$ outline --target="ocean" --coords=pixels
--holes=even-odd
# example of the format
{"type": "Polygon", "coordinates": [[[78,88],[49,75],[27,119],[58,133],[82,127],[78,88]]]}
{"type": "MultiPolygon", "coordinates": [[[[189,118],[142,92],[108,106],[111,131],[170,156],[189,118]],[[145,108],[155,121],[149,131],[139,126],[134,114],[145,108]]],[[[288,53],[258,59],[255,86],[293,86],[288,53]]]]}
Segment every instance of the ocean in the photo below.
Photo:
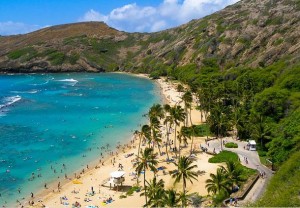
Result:
{"type": "Polygon", "coordinates": [[[144,115],[154,103],[163,103],[159,91],[159,87],[151,80],[125,74],[109,73],[64,73],[62,74],[24,74],[0,75],[0,201],[0,206],[12,204],[17,200],[30,197],[31,192],[35,193],[43,188],[45,183],[49,184],[59,178],[64,178],[65,174],[69,175],[86,167],[87,164],[100,158],[100,154],[106,154],[102,149],[108,147],[111,151],[119,143],[125,143],[132,137],[134,130],[139,130],[141,125],[147,122],[144,115]]]}

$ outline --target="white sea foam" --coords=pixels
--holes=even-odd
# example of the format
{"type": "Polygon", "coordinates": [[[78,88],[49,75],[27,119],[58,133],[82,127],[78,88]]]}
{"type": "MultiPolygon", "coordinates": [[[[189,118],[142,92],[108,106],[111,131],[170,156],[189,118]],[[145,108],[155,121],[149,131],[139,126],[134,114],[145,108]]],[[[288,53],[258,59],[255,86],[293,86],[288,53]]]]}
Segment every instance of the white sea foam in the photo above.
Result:
{"type": "Polygon", "coordinates": [[[49,82],[49,80],[46,81],[46,82],[38,84],[29,84],[35,86],[48,84],[49,82]]]}
{"type": "Polygon", "coordinates": [[[21,96],[17,95],[15,96],[13,96],[4,98],[4,104],[0,105],[0,109],[5,108],[11,105],[16,102],[17,102],[22,99],[21,96]]]}
{"type": "Polygon", "coordinates": [[[25,93],[28,94],[26,93],[33,94],[34,94],[38,92],[38,90],[29,90],[27,91],[11,91],[9,92],[19,94],[25,93]]]}
{"type": "Polygon", "coordinates": [[[66,79],[58,80],[56,81],[67,82],[77,82],[79,81],[74,79],[70,78],[72,79],[66,79]]]}

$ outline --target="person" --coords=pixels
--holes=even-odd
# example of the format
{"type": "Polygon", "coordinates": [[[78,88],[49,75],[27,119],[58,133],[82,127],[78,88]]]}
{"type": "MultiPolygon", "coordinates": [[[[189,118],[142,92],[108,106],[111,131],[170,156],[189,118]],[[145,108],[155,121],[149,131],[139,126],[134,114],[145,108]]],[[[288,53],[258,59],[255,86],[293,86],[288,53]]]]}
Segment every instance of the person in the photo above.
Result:
{"type": "Polygon", "coordinates": [[[46,190],[47,188],[47,184],[45,182],[44,187],[46,190]]]}
{"type": "Polygon", "coordinates": [[[31,198],[35,197],[34,196],[33,192],[31,192],[31,198]]]}
{"type": "Polygon", "coordinates": [[[232,197],[230,197],[230,202],[229,200],[230,205],[232,205],[232,201],[233,201],[232,197]]]}

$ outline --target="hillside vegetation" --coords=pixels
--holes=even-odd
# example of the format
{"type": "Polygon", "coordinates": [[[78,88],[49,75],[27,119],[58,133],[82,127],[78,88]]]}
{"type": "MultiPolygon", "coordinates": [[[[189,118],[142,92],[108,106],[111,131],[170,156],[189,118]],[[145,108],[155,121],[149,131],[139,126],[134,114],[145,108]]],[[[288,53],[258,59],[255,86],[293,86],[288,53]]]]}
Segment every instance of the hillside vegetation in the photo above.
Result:
{"type": "Polygon", "coordinates": [[[63,25],[46,28],[24,35],[0,37],[0,72],[35,71],[113,71],[117,70],[152,73],[157,75],[165,74],[172,69],[194,63],[198,70],[202,69],[208,59],[215,59],[222,70],[226,70],[236,66],[261,67],[268,66],[284,58],[292,63],[299,61],[300,35],[300,5],[299,0],[243,0],[230,7],[201,19],[195,20],[179,27],[155,33],[129,33],[118,31],[100,22],[89,22],[63,25]]]}
{"type": "Polygon", "coordinates": [[[264,196],[256,203],[251,206],[266,207],[300,207],[300,192],[299,194],[300,186],[299,176],[300,158],[300,152],[297,152],[285,163],[271,181],[264,196]]]}

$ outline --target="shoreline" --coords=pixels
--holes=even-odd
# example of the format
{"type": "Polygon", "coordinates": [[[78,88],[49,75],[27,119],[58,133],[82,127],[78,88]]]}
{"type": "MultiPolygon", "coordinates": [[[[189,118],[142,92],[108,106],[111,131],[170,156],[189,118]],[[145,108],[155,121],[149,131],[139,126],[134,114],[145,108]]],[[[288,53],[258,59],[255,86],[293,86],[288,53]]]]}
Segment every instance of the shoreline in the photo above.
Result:
{"type": "MultiPolygon", "coordinates": [[[[72,181],[77,178],[75,178],[74,174],[80,177],[77,179],[80,179],[96,172],[98,168],[101,168],[101,163],[107,164],[111,165],[110,160],[114,157],[106,150],[101,159],[101,156],[85,165],[89,166],[89,169],[84,168],[85,172],[82,175],[82,169],[80,168],[73,172],[69,173],[67,178],[62,177],[60,178],[54,179],[54,181],[47,183],[47,189],[42,188],[35,193],[34,194],[34,198],[28,197],[21,199],[17,199],[16,205],[19,206],[23,205],[28,206],[30,201],[34,201],[36,204],[36,201],[44,201],[58,193],[57,186],[59,182],[61,187],[68,186],[72,185],[72,181]],[[99,158],[102,161],[99,164],[99,158]],[[20,202],[18,205],[18,201],[20,202]]],[[[117,153],[122,154],[132,149],[128,147],[134,139],[134,135],[132,133],[129,137],[118,140],[117,143],[121,145],[122,148],[118,148],[118,145],[110,148],[110,152],[114,152],[114,156],[117,153]],[[126,148],[125,152],[122,151],[125,146],[126,148]]],[[[107,72],[109,73],[124,74],[137,77],[146,79],[151,80],[147,74],[138,74],[123,72],[107,72]]],[[[159,86],[157,86],[160,93],[163,99],[163,103],[167,101],[161,92],[159,86]]],[[[157,81],[153,82],[157,85],[157,81]]]]}
{"type": "MultiPolygon", "coordinates": [[[[130,196],[125,199],[119,199],[119,196],[126,192],[118,192],[111,190],[107,187],[103,188],[101,180],[102,181],[109,177],[109,173],[118,169],[111,163],[114,161],[123,165],[126,173],[124,185],[128,188],[136,183],[136,179],[130,180],[130,174],[133,172],[131,160],[135,158],[133,157],[126,158],[125,156],[129,154],[137,154],[138,139],[133,137],[118,141],[124,141],[122,148],[114,147],[113,152],[118,151],[113,155],[107,154],[103,160],[105,159],[104,166],[100,165],[98,161],[99,159],[92,161],[89,169],[85,173],[80,175],[80,181],[83,184],[73,184],[72,179],[64,180],[64,183],[61,182],[61,191],[52,192],[53,186],[56,191],[58,180],[51,183],[51,189],[39,191],[34,198],[35,204],[33,207],[40,207],[45,204],[48,207],[66,207],[66,203],[70,205],[76,201],[78,201],[81,205],[86,206],[90,205],[90,204],[99,206],[102,200],[111,197],[114,199],[114,203],[105,205],[111,207],[118,207],[126,205],[125,201],[129,203],[127,207],[133,207],[142,206],[144,202],[144,198],[135,193],[133,196],[130,196]],[[95,189],[97,197],[87,195],[91,189],[95,189]],[[61,200],[61,196],[66,196],[67,200],[61,200]],[[94,168],[98,164],[100,168],[94,168]],[[42,202],[37,203],[38,199],[42,202]],[[99,201],[96,204],[95,201],[99,201]]],[[[168,104],[173,105],[178,104],[179,102],[180,93],[175,90],[174,83],[166,82],[162,79],[156,80],[153,81],[158,84],[159,90],[164,99],[168,104]]],[[[166,183],[166,187],[171,187],[172,183],[169,175],[158,175],[161,177],[165,178],[166,183]]],[[[214,172],[218,165],[211,164],[207,166],[209,172],[214,172]]],[[[195,138],[195,147],[203,142],[205,138],[195,138]]],[[[209,156],[206,155],[198,161],[199,165],[208,160],[209,156]]],[[[198,184],[196,188],[191,186],[192,190],[197,190],[197,192],[206,193],[206,189],[201,188],[201,191],[198,190],[198,184]]],[[[133,74],[128,74],[149,79],[150,79],[147,75],[133,74]]],[[[194,123],[200,122],[198,115],[194,116],[194,123]]],[[[173,164],[164,163],[171,170],[173,164]]],[[[147,178],[151,175],[149,172],[147,178]]]]}

